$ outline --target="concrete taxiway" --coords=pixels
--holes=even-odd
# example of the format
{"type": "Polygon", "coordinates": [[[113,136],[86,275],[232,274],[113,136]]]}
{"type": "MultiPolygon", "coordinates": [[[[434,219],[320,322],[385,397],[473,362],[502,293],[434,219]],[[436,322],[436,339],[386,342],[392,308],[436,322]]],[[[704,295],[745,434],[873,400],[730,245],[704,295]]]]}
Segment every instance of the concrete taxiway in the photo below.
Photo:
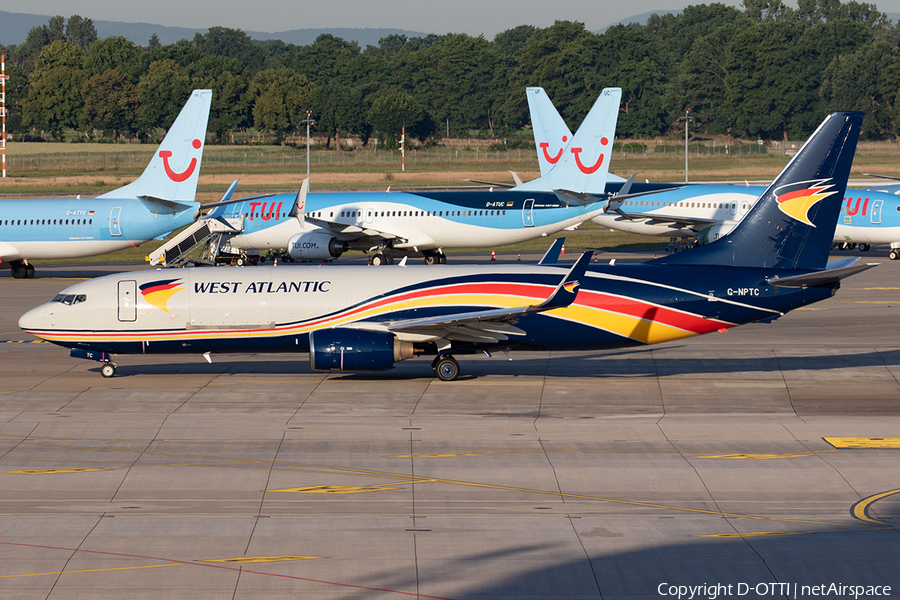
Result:
{"type": "MultiPolygon", "coordinates": [[[[0,270],[0,599],[322,598],[585,599],[737,596],[837,597],[900,596],[900,263],[875,250],[861,256],[881,266],[847,280],[836,297],[775,321],[660,346],[609,352],[513,353],[513,358],[460,357],[464,377],[450,384],[434,379],[428,359],[406,361],[390,372],[370,374],[324,374],[310,371],[306,355],[220,355],[209,365],[200,356],[120,357],[117,377],[103,380],[96,363],[69,358],[67,350],[31,340],[15,326],[19,315],[77,280],[142,265],[79,264],[39,266],[36,280],[14,280],[0,270]]],[[[646,254],[602,253],[600,260],[646,258],[646,254]]]]}

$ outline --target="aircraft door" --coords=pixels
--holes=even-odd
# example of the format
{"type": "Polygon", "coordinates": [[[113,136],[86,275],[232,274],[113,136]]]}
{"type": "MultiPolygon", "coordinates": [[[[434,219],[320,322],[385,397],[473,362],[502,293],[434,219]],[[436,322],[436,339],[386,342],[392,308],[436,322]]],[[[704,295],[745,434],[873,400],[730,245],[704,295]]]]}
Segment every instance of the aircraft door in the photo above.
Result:
{"type": "Polygon", "coordinates": [[[118,320],[125,322],[136,322],[136,280],[118,281],[118,320]]]}
{"type": "Polygon", "coordinates": [[[880,224],[881,222],[882,208],[884,201],[879,199],[874,201],[872,206],[871,217],[871,224],[880,224]]]}
{"type": "Polygon", "coordinates": [[[737,213],[737,202],[733,201],[731,201],[729,205],[729,211],[730,215],[735,216],[737,213]]]}
{"type": "Polygon", "coordinates": [[[525,227],[533,227],[534,225],[533,211],[534,199],[528,199],[524,201],[523,210],[523,223],[525,227]]]}
{"type": "Polygon", "coordinates": [[[111,236],[120,236],[122,235],[120,223],[120,220],[122,208],[120,207],[114,207],[111,211],[109,221],[109,227],[111,236]]]}
{"type": "Polygon", "coordinates": [[[374,223],[374,211],[371,207],[366,210],[366,223],[370,225],[374,223]]]}

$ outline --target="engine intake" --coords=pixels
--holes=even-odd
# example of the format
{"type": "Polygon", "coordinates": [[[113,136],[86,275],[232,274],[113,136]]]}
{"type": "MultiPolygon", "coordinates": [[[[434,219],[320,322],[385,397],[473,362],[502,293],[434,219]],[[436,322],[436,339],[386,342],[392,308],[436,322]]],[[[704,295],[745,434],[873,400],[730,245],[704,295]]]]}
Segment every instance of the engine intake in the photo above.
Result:
{"type": "Polygon", "coordinates": [[[393,368],[394,363],[413,357],[413,343],[398,340],[392,333],[347,328],[319,329],[310,333],[310,365],[313,370],[360,371],[378,371],[393,368]]]}
{"type": "Polygon", "coordinates": [[[342,253],[348,249],[347,244],[339,241],[331,235],[323,232],[306,232],[294,236],[289,240],[288,249],[288,254],[296,260],[306,260],[313,261],[334,259],[340,257],[342,253]]]}
{"type": "Polygon", "coordinates": [[[707,244],[720,238],[726,235],[732,231],[736,225],[733,223],[722,223],[720,224],[711,225],[698,232],[697,237],[701,244],[707,244]]]}

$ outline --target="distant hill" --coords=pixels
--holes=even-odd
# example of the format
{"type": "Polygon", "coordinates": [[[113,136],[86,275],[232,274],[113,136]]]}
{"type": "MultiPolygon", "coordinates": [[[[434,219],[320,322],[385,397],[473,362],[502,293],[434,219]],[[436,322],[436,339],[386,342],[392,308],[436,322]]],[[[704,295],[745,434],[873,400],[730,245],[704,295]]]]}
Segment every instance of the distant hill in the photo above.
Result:
{"type": "MultiPolygon", "coordinates": [[[[679,15],[684,11],[680,10],[653,11],[642,13],[611,24],[604,28],[592,32],[596,34],[601,34],[611,27],[621,24],[625,24],[636,23],[641,25],[646,24],[650,16],[657,14],[662,16],[668,14],[679,15]]],[[[892,23],[896,23],[900,17],[900,13],[885,12],[885,14],[892,23]]]]}
{"type": "Polygon", "coordinates": [[[634,23],[644,25],[653,14],[664,15],[670,14],[677,15],[682,13],[681,9],[678,10],[652,11],[639,14],[619,21],[611,24],[600,30],[595,31],[592,33],[601,34],[611,27],[622,24],[624,25],[634,23]]]}
{"type": "MultiPolygon", "coordinates": [[[[427,33],[397,29],[377,28],[354,29],[350,28],[324,28],[322,29],[299,29],[272,33],[244,30],[247,35],[258,41],[279,39],[286,43],[301,45],[311,45],[320,34],[327,33],[348,40],[356,41],[363,49],[368,45],[377,46],[380,39],[392,34],[398,34],[410,37],[425,37],[427,33]]],[[[164,26],[146,23],[129,23],[95,20],[94,25],[100,38],[119,36],[124,37],[139,45],[146,46],[151,36],[155,33],[162,44],[171,44],[183,39],[193,39],[195,33],[206,33],[208,29],[196,29],[164,26]]],[[[0,44],[9,45],[24,43],[30,29],[47,24],[51,16],[16,13],[0,11],[0,44]]],[[[70,15],[63,15],[67,20],[70,15]]]]}

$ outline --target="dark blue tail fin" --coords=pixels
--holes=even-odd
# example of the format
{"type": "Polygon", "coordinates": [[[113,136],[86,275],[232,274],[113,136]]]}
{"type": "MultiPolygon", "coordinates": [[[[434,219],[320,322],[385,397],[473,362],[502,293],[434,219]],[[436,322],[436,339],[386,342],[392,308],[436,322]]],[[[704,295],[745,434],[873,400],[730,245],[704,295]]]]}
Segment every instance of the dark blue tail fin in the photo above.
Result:
{"type": "Polygon", "coordinates": [[[836,112],[829,115],[763,194],[752,209],[732,232],[705,246],[654,261],[658,264],[722,265],[756,267],[819,269],[826,266],[863,119],[863,112],[836,112]]]}

